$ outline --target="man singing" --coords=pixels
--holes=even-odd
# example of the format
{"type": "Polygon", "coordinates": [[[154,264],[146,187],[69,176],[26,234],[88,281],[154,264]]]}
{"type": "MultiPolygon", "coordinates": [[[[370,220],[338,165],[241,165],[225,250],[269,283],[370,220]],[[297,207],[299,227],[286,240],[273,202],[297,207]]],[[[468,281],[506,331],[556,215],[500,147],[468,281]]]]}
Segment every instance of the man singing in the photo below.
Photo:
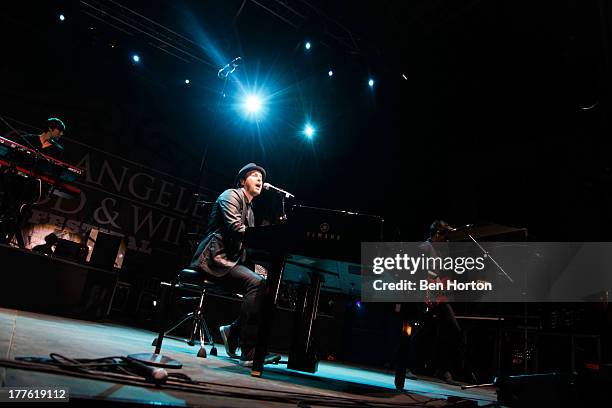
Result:
{"type": "MultiPolygon", "coordinates": [[[[242,242],[247,227],[254,227],[254,215],[252,209],[252,200],[260,194],[266,175],[265,168],[249,162],[238,173],[235,180],[236,188],[225,190],[217,199],[212,208],[205,237],[200,243],[192,260],[191,267],[203,272],[205,276],[230,290],[244,295],[239,317],[231,324],[220,328],[221,334],[228,356],[237,358],[236,351],[239,344],[241,350],[240,365],[250,367],[253,363],[261,306],[265,291],[265,280],[246,266],[246,250],[242,242]]],[[[276,362],[281,359],[279,355],[267,355],[264,363],[276,362]]]]}

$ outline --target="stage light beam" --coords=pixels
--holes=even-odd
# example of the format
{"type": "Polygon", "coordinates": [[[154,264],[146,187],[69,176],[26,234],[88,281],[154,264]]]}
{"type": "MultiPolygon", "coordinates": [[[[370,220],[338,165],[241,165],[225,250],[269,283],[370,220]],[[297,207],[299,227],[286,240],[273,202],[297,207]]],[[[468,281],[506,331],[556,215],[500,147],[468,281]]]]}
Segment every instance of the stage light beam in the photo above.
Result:
{"type": "Polygon", "coordinates": [[[328,72],[328,76],[331,77],[334,75],[333,69],[332,71],[331,68],[328,72]]]}
{"type": "Polygon", "coordinates": [[[304,128],[303,132],[306,137],[311,138],[314,136],[315,132],[315,128],[310,124],[306,124],[304,128]]]}
{"type": "Polygon", "coordinates": [[[370,78],[368,82],[368,86],[371,88],[373,88],[375,82],[374,80],[370,78]]]}
{"type": "Polygon", "coordinates": [[[140,56],[137,54],[133,54],[132,57],[132,61],[135,63],[139,63],[140,61],[140,56]]]}
{"type": "Polygon", "coordinates": [[[59,17],[59,20],[63,22],[64,20],[65,22],[65,15],[63,14],[59,14],[58,19],[59,17]]]}
{"type": "Polygon", "coordinates": [[[311,48],[311,44],[308,40],[305,44],[305,48],[306,50],[310,50],[311,48]]]}
{"type": "Polygon", "coordinates": [[[189,85],[190,84],[190,80],[189,79],[185,79],[185,84],[189,85]]]}
{"type": "Polygon", "coordinates": [[[247,113],[252,114],[256,114],[261,110],[262,104],[261,99],[256,95],[248,95],[245,100],[244,107],[247,113]]]}

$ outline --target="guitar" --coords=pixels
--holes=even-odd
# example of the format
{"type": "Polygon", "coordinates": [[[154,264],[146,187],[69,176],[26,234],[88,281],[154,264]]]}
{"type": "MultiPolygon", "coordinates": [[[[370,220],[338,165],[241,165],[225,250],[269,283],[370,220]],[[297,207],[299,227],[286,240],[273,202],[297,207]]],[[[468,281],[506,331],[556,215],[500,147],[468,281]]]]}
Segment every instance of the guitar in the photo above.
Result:
{"type": "MultiPolygon", "coordinates": [[[[448,291],[445,289],[440,290],[438,289],[430,289],[429,285],[426,291],[424,303],[428,308],[434,305],[438,305],[449,301],[449,297],[447,295],[448,291]]],[[[427,280],[429,284],[437,284],[436,286],[440,284],[445,288],[447,286],[447,282],[449,279],[447,276],[441,277],[435,272],[427,270],[428,275],[427,280]]]]}

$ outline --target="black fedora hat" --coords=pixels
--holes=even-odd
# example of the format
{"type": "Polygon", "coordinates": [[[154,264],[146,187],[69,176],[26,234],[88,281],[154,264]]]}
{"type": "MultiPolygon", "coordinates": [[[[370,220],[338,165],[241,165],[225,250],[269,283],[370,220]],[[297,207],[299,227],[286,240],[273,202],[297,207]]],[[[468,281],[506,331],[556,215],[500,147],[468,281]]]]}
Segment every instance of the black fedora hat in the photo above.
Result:
{"type": "Polygon", "coordinates": [[[265,182],[266,176],[266,172],[264,168],[255,164],[256,163],[248,163],[248,164],[242,167],[237,174],[235,180],[235,184],[238,188],[240,185],[240,180],[247,177],[246,176],[247,174],[252,171],[258,171],[262,174],[262,178],[265,182]]]}

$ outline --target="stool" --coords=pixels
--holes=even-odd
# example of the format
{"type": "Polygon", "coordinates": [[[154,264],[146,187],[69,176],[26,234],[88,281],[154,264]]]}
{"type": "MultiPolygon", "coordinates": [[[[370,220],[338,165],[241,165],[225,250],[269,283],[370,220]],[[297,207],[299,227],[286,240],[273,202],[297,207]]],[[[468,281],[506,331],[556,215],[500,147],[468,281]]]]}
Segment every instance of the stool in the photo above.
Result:
{"type": "Polygon", "coordinates": [[[197,354],[197,357],[206,358],[207,354],[204,347],[205,341],[212,345],[210,355],[217,356],[217,350],[204,316],[204,303],[206,294],[218,286],[213,283],[205,279],[201,273],[193,269],[186,268],[179,271],[175,279],[170,283],[162,282],[162,293],[160,297],[160,330],[157,338],[153,340],[152,345],[156,347],[155,354],[159,354],[164,336],[179,340],[184,341],[191,346],[195,345],[196,336],[199,341],[200,349],[197,354]],[[167,309],[166,308],[167,302],[173,299],[174,290],[178,288],[181,289],[190,289],[200,291],[199,301],[194,311],[188,314],[167,329],[165,325],[167,309]],[[192,328],[189,340],[167,335],[191,319],[192,321],[192,328]]]}

